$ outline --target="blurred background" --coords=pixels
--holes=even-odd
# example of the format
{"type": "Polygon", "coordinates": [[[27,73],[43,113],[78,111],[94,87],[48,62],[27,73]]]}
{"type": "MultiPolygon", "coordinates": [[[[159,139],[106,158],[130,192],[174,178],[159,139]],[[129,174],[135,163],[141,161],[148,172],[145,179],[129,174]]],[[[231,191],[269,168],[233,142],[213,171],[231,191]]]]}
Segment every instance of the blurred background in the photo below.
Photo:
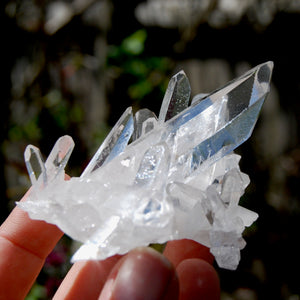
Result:
{"type": "MultiPolygon", "coordinates": [[[[46,157],[57,139],[64,134],[72,135],[76,145],[67,170],[70,175],[78,177],[106,135],[125,109],[131,105],[135,111],[146,107],[158,113],[165,89],[171,76],[183,68],[190,80],[193,94],[210,92],[258,64],[270,60],[275,63],[271,90],[251,139],[236,151],[242,155],[241,169],[251,177],[251,183],[241,201],[242,205],[259,213],[259,220],[244,233],[248,244],[242,252],[242,260],[236,272],[218,269],[222,290],[222,300],[236,300],[279,299],[300,300],[300,260],[299,256],[300,202],[299,192],[300,178],[300,71],[300,46],[298,35],[300,28],[300,1],[286,0],[157,0],[139,1],[95,0],[58,0],[54,1],[22,0],[2,1],[0,5],[2,26],[1,35],[2,60],[1,67],[2,78],[1,119],[0,217],[2,222],[30,185],[22,154],[27,144],[38,146],[46,157]]],[[[27,299],[50,299],[70,266],[69,259],[74,244],[65,236],[49,257],[43,270],[27,299]]]]}

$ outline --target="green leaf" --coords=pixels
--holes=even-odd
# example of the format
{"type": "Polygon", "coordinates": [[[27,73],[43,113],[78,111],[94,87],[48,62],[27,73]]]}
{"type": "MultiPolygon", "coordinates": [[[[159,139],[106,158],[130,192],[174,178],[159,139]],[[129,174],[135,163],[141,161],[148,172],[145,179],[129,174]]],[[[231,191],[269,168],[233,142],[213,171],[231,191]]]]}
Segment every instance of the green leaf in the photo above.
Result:
{"type": "Polygon", "coordinates": [[[134,55],[140,55],[144,50],[144,44],[146,40],[147,36],[146,30],[142,29],[137,31],[123,40],[122,45],[123,50],[129,54],[134,55]]]}

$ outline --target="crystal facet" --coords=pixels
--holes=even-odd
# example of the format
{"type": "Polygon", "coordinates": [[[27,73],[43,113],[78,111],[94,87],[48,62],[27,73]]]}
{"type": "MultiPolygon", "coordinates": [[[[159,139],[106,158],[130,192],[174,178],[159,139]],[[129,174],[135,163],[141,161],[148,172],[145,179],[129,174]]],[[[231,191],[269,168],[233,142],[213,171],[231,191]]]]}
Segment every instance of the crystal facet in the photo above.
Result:
{"type": "Polygon", "coordinates": [[[190,95],[191,91],[190,85],[188,79],[183,71],[181,71],[174,76],[173,76],[169,83],[167,90],[165,94],[159,115],[159,121],[165,122],[170,119],[188,107],[190,99],[190,95]]]}
{"type": "Polygon", "coordinates": [[[101,145],[96,153],[82,174],[81,177],[85,176],[93,172],[100,167],[104,163],[109,161],[122,152],[123,152],[133,132],[133,123],[132,108],[130,107],[126,109],[126,110],[120,118],[109,134],[101,145]]]}
{"type": "Polygon", "coordinates": [[[25,152],[25,160],[33,186],[43,178],[41,188],[32,190],[27,201],[17,203],[21,208],[28,212],[31,218],[43,220],[57,225],[66,233],[83,244],[73,256],[73,261],[84,259],[103,259],[116,253],[123,254],[135,247],[172,240],[186,238],[192,239],[209,247],[219,266],[229,269],[236,269],[240,259],[240,251],[246,244],[242,236],[244,228],[251,225],[258,217],[256,213],[239,206],[239,200],[250,181],[248,176],[240,171],[239,164],[240,156],[231,152],[251,135],[263,103],[269,91],[273,62],[267,62],[256,67],[225,86],[209,94],[197,94],[189,107],[190,85],[184,72],[180,72],[171,79],[158,118],[147,109],[139,110],[133,118],[131,107],[126,110],[103,143],[81,176],[65,182],[61,175],[73,147],[70,137],[63,137],[58,141],[44,165],[38,149],[29,145],[25,152]]]}

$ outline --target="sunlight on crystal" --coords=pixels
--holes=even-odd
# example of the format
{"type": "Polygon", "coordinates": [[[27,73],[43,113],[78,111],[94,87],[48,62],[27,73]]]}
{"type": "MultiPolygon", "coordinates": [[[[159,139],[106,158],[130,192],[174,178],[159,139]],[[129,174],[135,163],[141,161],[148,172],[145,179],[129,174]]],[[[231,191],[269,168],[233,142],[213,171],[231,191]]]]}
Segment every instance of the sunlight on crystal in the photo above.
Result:
{"type": "Polygon", "coordinates": [[[189,107],[191,89],[188,79],[182,70],[171,79],[164,98],[158,118],[149,110],[143,109],[133,115],[131,107],[125,111],[102,144],[80,177],[74,177],[64,182],[64,169],[74,147],[73,139],[68,136],[61,137],[54,146],[45,164],[37,147],[29,145],[25,152],[25,160],[33,187],[27,201],[16,203],[34,219],[43,220],[56,225],[68,235],[83,243],[71,260],[104,259],[117,253],[123,254],[138,246],[146,246],[152,243],[164,243],[170,240],[186,238],[194,240],[210,248],[219,266],[228,269],[236,269],[240,260],[240,251],[246,244],[242,236],[245,227],[249,226],[259,217],[256,213],[239,206],[239,201],[250,181],[248,176],[240,171],[239,164],[240,157],[232,151],[250,137],[269,89],[273,63],[267,62],[256,67],[223,87],[207,95],[203,94],[196,95],[189,107]]]}

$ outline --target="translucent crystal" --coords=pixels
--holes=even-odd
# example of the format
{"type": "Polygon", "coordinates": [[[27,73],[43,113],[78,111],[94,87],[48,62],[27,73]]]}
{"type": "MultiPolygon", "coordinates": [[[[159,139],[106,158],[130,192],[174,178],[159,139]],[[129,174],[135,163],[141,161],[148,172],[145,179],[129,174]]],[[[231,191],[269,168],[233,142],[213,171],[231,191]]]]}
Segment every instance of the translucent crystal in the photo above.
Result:
{"type": "Polygon", "coordinates": [[[81,176],[85,176],[99,168],[103,164],[109,161],[119,154],[124,151],[133,132],[133,120],[132,109],[130,106],[123,114],[118,121],[104,141],[101,145],[96,153],[84,171],[81,176]]]}
{"type": "Polygon", "coordinates": [[[63,173],[66,165],[70,157],[73,150],[75,144],[74,143],[73,139],[69,136],[64,136],[60,138],[59,138],[56,143],[48,157],[46,161],[45,165],[47,172],[48,178],[49,176],[52,180],[56,177],[63,173]]]}
{"type": "Polygon", "coordinates": [[[154,113],[151,111],[147,109],[142,109],[138,111],[137,112],[134,117],[134,127],[133,140],[135,140],[142,136],[153,129],[154,128],[156,123],[157,123],[157,119],[154,113]]]}
{"type": "Polygon", "coordinates": [[[222,268],[235,269],[240,261],[240,250],[246,246],[242,235],[244,228],[251,225],[257,218],[257,214],[239,205],[239,200],[250,181],[248,176],[240,171],[239,164],[240,156],[231,152],[251,136],[263,102],[269,91],[270,79],[273,65],[271,61],[258,66],[221,88],[207,95],[202,94],[196,95],[189,107],[190,87],[186,75],[181,71],[171,79],[157,120],[155,114],[146,109],[139,110],[133,118],[131,107],[126,110],[98,150],[81,176],[72,178],[68,181],[63,181],[62,174],[73,144],[69,137],[64,137],[59,140],[44,165],[38,149],[29,145],[25,152],[25,160],[32,183],[43,181],[40,189],[33,189],[27,201],[18,203],[21,208],[28,212],[31,218],[43,220],[58,225],[66,234],[83,243],[73,257],[73,261],[84,259],[103,259],[116,253],[123,254],[138,246],[145,246],[151,243],[163,243],[169,240],[187,238],[192,239],[209,247],[217,262],[222,268]]]}
{"type": "Polygon", "coordinates": [[[39,149],[36,147],[32,145],[28,145],[25,150],[24,155],[26,165],[28,172],[32,185],[35,185],[39,179],[42,174],[42,176],[43,182],[46,183],[47,179],[46,175],[46,171],[43,159],[39,149]]]}
{"type": "MultiPolygon", "coordinates": [[[[146,152],[142,160],[138,171],[136,176],[135,183],[141,186],[153,184],[154,179],[159,179],[161,184],[161,181],[162,178],[166,177],[169,167],[170,156],[169,151],[166,144],[157,144],[146,151],[146,152]]],[[[156,184],[159,185],[159,183],[156,184]]]]}
{"type": "Polygon", "coordinates": [[[185,73],[181,71],[174,76],[173,76],[169,83],[167,90],[165,94],[159,115],[159,121],[166,121],[170,119],[188,107],[190,99],[190,95],[191,91],[190,85],[185,73]]]}
{"type": "Polygon", "coordinates": [[[236,247],[228,246],[222,246],[220,247],[211,247],[211,252],[216,258],[216,260],[219,266],[223,268],[231,270],[235,270],[237,267],[239,263],[240,259],[240,249],[236,247]]]}

